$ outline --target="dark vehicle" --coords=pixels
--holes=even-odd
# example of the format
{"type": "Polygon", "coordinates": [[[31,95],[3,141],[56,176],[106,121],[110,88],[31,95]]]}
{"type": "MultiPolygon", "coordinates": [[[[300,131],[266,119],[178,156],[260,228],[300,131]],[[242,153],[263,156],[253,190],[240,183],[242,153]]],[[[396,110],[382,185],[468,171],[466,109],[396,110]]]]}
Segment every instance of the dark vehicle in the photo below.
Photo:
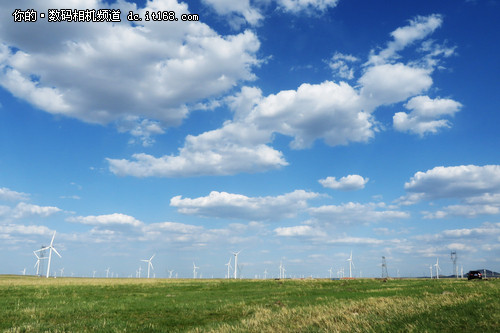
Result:
{"type": "Polygon", "coordinates": [[[468,280],[475,279],[482,279],[482,273],[478,271],[469,271],[467,275],[468,279],[468,280]]]}

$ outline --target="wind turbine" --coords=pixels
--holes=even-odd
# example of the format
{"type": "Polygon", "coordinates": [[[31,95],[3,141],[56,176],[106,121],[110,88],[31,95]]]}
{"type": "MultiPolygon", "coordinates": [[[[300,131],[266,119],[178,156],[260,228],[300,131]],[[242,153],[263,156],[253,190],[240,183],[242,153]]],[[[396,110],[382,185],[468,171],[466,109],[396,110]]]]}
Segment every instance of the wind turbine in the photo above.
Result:
{"type": "Polygon", "coordinates": [[[431,280],[433,278],[433,274],[432,271],[433,273],[433,268],[432,263],[429,267],[430,271],[430,276],[431,280]]]}
{"type": "Polygon", "coordinates": [[[150,268],[151,268],[155,269],[154,268],[152,264],[152,259],[154,258],[155,254],[153,254],[153,255],[149,260],[145,259],[147,260],[142,260],[140,261],[147,262],[148,264],[148,278],[150,278],[150,268]]]}
{"type": "Polygon", "coordinates": [[[56,234],[56,232],[55,230],[51,241],[51,242],[49,246],[42,249],[40,250],[44,250],[49,249],[48,265],[47,270],[46,278],[48,278],[50,273],[50,269],[52,252],[53,251],[61,258],[62,258],[61,256],[53,246],[54,239],[56,234]]]}
{"type": "Polygon", "coordinates": [[[439,279],[439,268],[440,270],[439,263],[439,258],[437,258],[436,264],[433,265],[436,267],[436,279],[439,279]]]}
{"type": "Polygon", "coordinates": [[[228,280],[230,278],[230,274],[231,262],[232,257],[231,256],[228,262],[229,263],[224,264],[227,266],[227,278],[228,280]]]}
{"type": "Polygon", "coordinates": [[[169,273],[169,278],[172,278],[172,273],[173,275],[174,270],[170,270],[168,271],[169,273]]]}
{"type": "Polygon", "coordinates": [[[95,278],[96,270],[93,270],[93,278],[95,278]]]}
{"type": "Polygon", "coordinates": [[[200,268],[196,266],[194,262],[193,263],[193,278],[196,279],[196,269],[200,268]]]}
{"type": "Polygon", "coordinates": [[[39,275],[40,261],[43,259],[48,259],[45,257],[40,257],[37,253],[43,250],[43,248],[35,251],[33,251],[34,254],[37,258],[37,260],[34,266],[37,270],[36,273],[37,277],[39,275]]]}
{"type": "Polygon", "coordinates": [[[22,276],[26,275],[26,268],[25,268],[20,272],[24,275],[22,276]]]}
{"type": "Polygon", "coordinates": [[[352,250],[349,258],[350,259],[345,260],[348,261],[349,261],[349,277],[352,278],[352,266],[354,266],[354,264],[352,258],[352,250]]]}
{"type": "Polygon", "coordinates": [[[267,279],[267,273],[268,273],[266,268],[264,271],[264,279],[267,279]]]}
{"type": "Polygon", "coordinates": [[[332,267],[328,270],[330,274],[330,280],[332,278],[332,274],[333,268],[332,267]]]}
{"type": "Polygon", "coordinates": [[[110,267],[109,269],[109,267],[105,270],[106,272],[106,278],[110,277],[109,276],[110,267]]]}
{"type": "Polygon", "coordinates": [[[63,277],[64,268],[61,268],[60,271],[60,277],[63,277]]]}
{"type": "Polygon", "coordinates": [[[237,279],[237,272],[238,266],[237,262],[238,256],[241,251],[237,251],[239,252],[233,252],[233,254],[235,257],[234,275],[234,279],[237,279]]]}

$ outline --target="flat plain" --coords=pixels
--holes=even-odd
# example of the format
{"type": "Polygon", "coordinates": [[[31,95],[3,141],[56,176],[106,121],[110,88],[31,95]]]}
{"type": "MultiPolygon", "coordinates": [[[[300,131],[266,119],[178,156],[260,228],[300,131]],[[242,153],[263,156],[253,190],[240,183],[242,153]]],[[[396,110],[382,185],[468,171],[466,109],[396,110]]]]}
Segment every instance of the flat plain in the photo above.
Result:
{"type": "Polygon", "coordinates": [[[0,276],[0,332],[252,332],[463,332],[467,331],[500,332],[500,280],[428,279],[369,279],[347,280],[309,279],[302,280],[148,279],[135,279],[43,278],[23,276],[0,276]]]}

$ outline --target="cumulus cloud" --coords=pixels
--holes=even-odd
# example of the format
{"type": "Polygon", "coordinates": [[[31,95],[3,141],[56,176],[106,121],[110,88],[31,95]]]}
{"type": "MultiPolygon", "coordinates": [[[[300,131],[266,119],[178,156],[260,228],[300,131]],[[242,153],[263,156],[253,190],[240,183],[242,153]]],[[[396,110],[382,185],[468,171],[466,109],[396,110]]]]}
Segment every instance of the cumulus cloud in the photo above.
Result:
{"type": "Polygon", "coordinates": [[[180,177],[202,175],[226,175],[244,172],[250,173],[279,168],[288,164],[284,159],[282,153],[263,143],[267,141],[268,134],[251,126],[247,127],[237,123],[228,122],[220,129],[203,133],[197,136],[188,135],[185,144],[179,151],[179,155],[167,155],[159,158],[146,154],[133,154],[134,160],[107,158],[111,171],[118,175],[130,175],[138,177],[156,176],[161,177],[180,177]]]}
{"type": "Polygon", "coordinates": [[[324,187],[338,190],[349,191],[363,189],[365,185],[369,180],[368,178],[364,178],[359,175],[349,175],[344,177],[343,177],[338,180],[334,177],[328,177],[324,179],[320,179],[318,182],[324,187]]]}
{"type": "Polygon", "coordinates": [[[301,149],[310,147],[315,140],[322,138],[329,146],[345,145],[351,142],[366,142],[374,136],[374,124],[371,115],[362,110],[362,102],[357,91],[347,83],[343,82],[338,83],[326,81],[320,84],[303,84],[296,90],[289,90],[270,95],[262,99],[247,117],[247,121],[256,125],[262,129],[283,134],[294,138],[290,145],[293,149],[301,149]]]}
{"type": "Polygon", "coordinates": [[[277,236],[290,237],[325,237],[326,233],[323,231],[312,227],[307,225],[300,225],[302,226],[284,227],[280,227],[273,230],[277,236]]]}
{"type": "Polygon", "coordinates": [[[275,197],[270,196],[262,197],[248,197],[244,195],[213,191],[208,196],[191,199],[178,196],[171,198],[170,205],[177,208],[180,213],[191,215],[196,215],[208,217],[227,218],[250,220],[277,220],[296,216],[299,212],[307,208],[307,201],[318,197],[319,193],[308,192],[301,190],[296,191],[275,197]]]}
{"type": "Polygon", "coordinates": [[[52,235],[54,231],[45,226],[33,225],[8,224],[4,225],[0,224],[0,234],[11,235],[17,234],[24,235],[52,235]]]}
{"type": "Polygon", "coordinates": [[[411,201],[408,203],[414,203],[424,200],[449,199],[459,200],[460,205],[450,205],[441,210],[434,212],[424,212],[425,218],[443,218],[451,215],[456,216],[474,217],[478,215],[489,214],[500,214],[500,165],[494,165],[479,166],[473,165],[462,165],[449,167],[439,166],[425,172],[417,172],[405,185],[405,189],[410,194],[400,199],[402,201],[411,201]]]}
{"type": "MultiPolygon", "coordinates": [[[[294,90],[288,90],[264,96],[259,88],[244,87],[233,96],[223,99],[234,113],[233,120],[225,122],[221,128],[209,131],[196,136],[189,135],[177,154],[156,157],[145,154],[134,154],[131,159],[108,158],[110,170],[117,175],[176,177],[199,175],[227,175],[245,172],[261,172],[286,166],[287,162],[281,152],[271,148],[275,132],[291,138],[290,148],[303,149],[311,147],[316,140],[323,140],[327,145],[334,146],[368,142],[380,128],[372,113],[375,109],[383,105],[403,102],[428,90],[434,84],[431,75],[434,69],[428,62],[401,62],[397,53],[405,47],[425,38],[441,25],[441,18],[438,14],[425,17],[418,17],[405,27],[396,29],[392,34],[393,40],[380,52],[371,54],[356,87],[344,82],[327,81],[317,84],[304,83],[294,90]]],[[[405,105],[413,109],[413,115],[426,113],[420,99],[413,99],[405,105]]],[[[432,103],[435,107],[433,113],[441,116],[452,111],[442,111],[440,99],[434,99],[432,103]]],[[[335,60],[354,61],[352,56],[337,54],[335,60]]],[[[441,54],[428,45],[427,50],[436,56],[441,54]]]]}
{"type": "Polygon", "coordinates": [[[47,217],[61,211],[61,209],[57,207],[49,206],[42,206],[21,202],[13,208],[10,213],[11,216],[16,219],[19,219],[31,216],[47,217]]]}
{"type": "Polygon", "coordinates": [[[310,215],[318,220],[328,224],[342,224],[365,223],[370,223],[386,220],[403,219],[411,217],[408,212],[401,211],[390,209],[386,209],[385,203],[369,203],[365,204],[349,202],[339,205],[326,205],[318,207],[312,207],[308,209],[310,215]]]}
{"type": "Polygon", "coordinates": [[[220,15],[228,16],[230,21],[229,23],[235,28],[238,28],[246,22],[251,25],[256,25],[263,19],[263,15],[261,14],[259,10],[251,6],[250,0],[241,0],[237,1],[231,0],[202,0],[202,2],[210,6],[220,15]]]}
{"type": "Polygon", "coordinates": [[[404,186],[405,190],[411,193],[418,193],[423,195],[425,199],[458,198],[467,198],[477,201],[481,196],[489,194],[488,199],[494,202],[497,197],[492,195],[500,193],[500,165],[488,165],[484,166],[468,165],[447,167],[439,166],[425,172],[417,172],[404,186]]]}
{"type": "Polygon", "coordinates": [[[143,226],[143,223],[131,216],[119,213],[115,213],[113,214],[92,216],[85,216],[71,217],[67,218],[67,221],[72,222],[79,223],[87,225],[100,226],[110,227],[111,226],[122,226],[139,227],[143,226]]]}
{"type": "Polygon", "coordinates": [[[418,96],[412,98],[404,105],[406,109],[411,110],[411,113],[400,112],[396,113],[393,118],[393,124],[395,129],[402,132],[408,132],[422,136],[428,133],[437,133],[440,128],[448,128],[452,126],[449,121],[445,119],[439,119],[444,116],[452,116],[459,111],[462,105],[460,103],[450,99],[432,99],[427,96],[418,96]]]}
{"type": "Polygon", "coordinates": [[[336,52],[331,59],[326,62],[332,71],[334,75],[342,79],[350,80],[354,78],[354,69],[349,66],[348,63],[359,61],[359,59],[351,55],[346,55],[339,52],[336,52]]]}
{"type": "MultiPolygon", "coordinates": [[[[239,82],[255,79],[252,68],[260,63],[255,54],[260,45],[256,35],[250,31],[223,37],[202,22],[170,22],[167,33],[163,23],[141,21],[141,25],[132,25],[123,16],[129,9],[143,16],[146,11],[166,10],[175,11],[178,15],[189,12],[187,5],[176,1],[151,0],[146,3],[146,8],[136,8],[136,4],[120,1],[116,7],[122,10],[122,22],[115,24],[110,23],[88,24],[66,24],[62,30],[60,24],[39,21],[35,24],[20,24],[13,22],[11,14],[15,8],[34,8],[40,11],[50,8],[67,8],[68,2],[60,0],[53,0],[42,5],[36,0],[24,0],[15,4],[3,2],[0,6],[1,19],[0,28],[0,85],[14,95],[49,113],[64,115],[88,122],[103,124],[132,117],[159,121],[163,127],[178,125],[188,114],[188,105],[216,96],[227,91],[239,82]]],[[[72,8],[108,8],[109,4],[100,0],[76,0],[71,3],[72,8]]]]}
{"type": "Polygon", "coordinates": [[[393,40],[388,43],[386,48],[377,53],[373,50],[368,63],[377,65],[385,63],[399,57],[398,52],[402,50],[409,45],[417,41],[425,38],[442,25],[442,16],[437,14],[433,14],[428,16],[418,16],[413,19],[409,20],[409,24],[403,27],[399,27],[391,33],[393,40]]]}
{"type": "Polygon", "coordinates": [[[336,7],[339,0],[277,0],[278,6],[285,11],[294,13],[303,12],[312,12],[310,13],[318,12],[322,12],[327,10],[327,9],[336,7]]]}
{"type": "Polygon", "coordinates": [[[23,201],[28,200],[29,196],[29,194],[24,193],[11,190],[7,188],[3,187],[4,188],[0,188],[0,200],[11,201],[23,201]]]}

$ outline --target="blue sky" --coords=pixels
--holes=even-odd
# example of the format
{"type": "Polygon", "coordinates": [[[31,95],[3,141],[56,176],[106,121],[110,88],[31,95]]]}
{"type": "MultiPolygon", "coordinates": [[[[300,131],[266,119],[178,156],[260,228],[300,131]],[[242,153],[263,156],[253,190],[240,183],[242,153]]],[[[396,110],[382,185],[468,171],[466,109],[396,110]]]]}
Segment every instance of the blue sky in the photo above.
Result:
{"type": "Polygon", "coordinates": [[[190,1],[160,0],[139,2],[84,0],[23,1],[0,4],[0,251],[0,274],[34,273],[34,251],[47,244],[56,229],[55,246],[63,257],[54,259],[52,269],[77,276],[104,276],[106,268],[121,277],[133,275],[153,253],[156,277],[166,277],[171,269],[179,277],[191,277],[193,261],[202,277],[224,277],[231,251],[242,251],[238,261],[242,277],[278,276],[281,261],[288,275],[328,277],[330,267],[335,277],[342,268],[347,272],[349,254],[353,254],[355,276],[381,276],[381,258],[385,255],[390,276],[425,276],[438,257],[443,274],[452,274],[451,251],[457,251],[459,265],[466,271],[483,267],[500,272],[500,192],[498,68],[500,16],[498,1],[386,1],[375,6],[370,1],[324,0],[212,0],[190,1]],[[13,22],[14,9],[33,9],[40,13],[69,7],[73,9],[121,9],[121,23],[49,22],[41,17],[35,22],[13,22]],[[199,22],[127,22],[126,15],[130,10],[140,15],[159,10],[199,14],[199,22]]]}

